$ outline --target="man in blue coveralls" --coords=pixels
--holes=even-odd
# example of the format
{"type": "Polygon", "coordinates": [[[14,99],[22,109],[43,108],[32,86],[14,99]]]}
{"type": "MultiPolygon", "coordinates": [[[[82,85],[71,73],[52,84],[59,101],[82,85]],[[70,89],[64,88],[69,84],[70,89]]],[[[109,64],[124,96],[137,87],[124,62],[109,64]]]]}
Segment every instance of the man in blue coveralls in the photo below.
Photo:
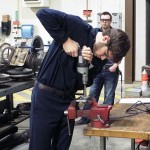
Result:
{"type": "Polygon", "coordinates": [[[102,38],[99,42],[95,42],[96,37],[100,30],[99,28],[93,28],[78,16],[71,15],[55,10],[46,8],[39,10],[36,14],[42,24],[46,30],[51,36],[54,39],[43,61],[39,71],[35,85],[32,92],[32,100],[30,122],[31,135],[30,140],[29,150],[68,150],[70,145],[73,133],[75,120],[69,120],[70,125],[71,135],[68,134],[67,118],[64,114],[64,112],[68,107],[71,101],[74,100],[76,91],[83,88],[82,79],[82,75],[77,72],[77,64],[78,48],[80,47],[82,50],[82,54],[83,58],[89,61],[89,64],[92,60],[93,67],[91,74],[89,70],[89,82],[95,77],[92,73],[96,74],[96,71],[103,66],[101,58],[112,58],[116,62],[120,61],[121,58],[125,56],[128,51],[130,47],[129,39],[125,32],[121,30],[117,30],[110,32],[110,35],[102,38]],[[92,54],[92,49],[94,50],[92,54]]]}

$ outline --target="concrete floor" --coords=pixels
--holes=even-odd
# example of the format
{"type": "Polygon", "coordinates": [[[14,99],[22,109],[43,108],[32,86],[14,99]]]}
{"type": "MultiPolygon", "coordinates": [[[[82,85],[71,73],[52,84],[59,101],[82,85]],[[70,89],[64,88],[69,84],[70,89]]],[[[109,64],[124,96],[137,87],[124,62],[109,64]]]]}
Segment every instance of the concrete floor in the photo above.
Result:
{"type": "MultiPolygon", "coordinates": [[[[75,128],[73,137],[72,142],[70,148],[70,150],[100,150],[100,138],[98,137],[93,137],[83,136],[83,128],[87,125],[84,125],[80,126],[76,126],[75,128]]],[[[106,150],[130,150],[131,142],[131,140],[130,139],[118,138],[107,138],[107,142],[106,140],[107,146],[106,150]]],[[[123,87],[123,91],[122,95],[124,96],[125,91],[126,89],[135,87],[140,86],[140,82],[136,82],[132,84],[123,84],[122,87],[123,87]]],[[[22,132],[24,130],[28,129],[29,125],[29,119],[28,119],[23,122],[19,124],[18,123],[19,131],[22,132]]],[[[121,83],[119,82],[117,87],[116,94],[115,102],[119,102],[117,101],[120,100],[121,92],[121,83]]],[[[23,144],[16,146],[18,147],[13,148],[13,150],[28,150],[28,147],[29,143],[25,143],[23,144]]],[[[100,102],[101,102],[103,98],[103,92],[101,95],[100,102]]],[[[146,150],[146,148],[140,148],[140,150],[146,150]]]]}
{"type": "MultiPolygon", "coordinates": [[[[83,136],[83,128],[87,125],[82,125],[84,126],[79,126],[75,127],[74,133],[72,141],[70,148],[70,150],[100,150],[100,139],[99,137],[95,137],[83,136]]],[[[131,144],[129,139],[119,138],[108,138],[106,142],[107,142],[107,150],[130,150],[130,146],[131,144]]],[[[29,143],[26,143],[22,144],[12,149],[15,150],[28,150],[28,147],[29,143]]],[[[21,126],[22,126],[21,124],[20,128],[21,130],[21,126]]],[[[24,126],[23,129],[25,129],[24,126]]],[[[26,122],[28,125],[27,121],[26,122]]]]}
{"type": "MultiPolygon", "coordinates": [[[[83,126],[76,126],[75,128],[73,137],[72,142],[70,148],[70,150],[100,150],[100,137],[95,137],[83,136],[83,128],[87,126],[85,125],[81,125],[83,126]]],[[[107,143],[106,148],[108,150],[130,150],[131,148],[131,141],[130,139],[122,138],[109,138],[111,137],[107,138],[106,143],[107,143]]],[[[12,149],[13,150],[28,150],[29,143],[26,143],[19,145],[12,149]]],[[[20,131],[22,131],[28,128],[28,120],[26,120],[26,121],[20,124],[19,127],[20,131]]],[[[148,150],[147,148],[141,147],[140,150],[148,150]]],[[[136,144],[135,149],[137,146],[136,144]]]]}

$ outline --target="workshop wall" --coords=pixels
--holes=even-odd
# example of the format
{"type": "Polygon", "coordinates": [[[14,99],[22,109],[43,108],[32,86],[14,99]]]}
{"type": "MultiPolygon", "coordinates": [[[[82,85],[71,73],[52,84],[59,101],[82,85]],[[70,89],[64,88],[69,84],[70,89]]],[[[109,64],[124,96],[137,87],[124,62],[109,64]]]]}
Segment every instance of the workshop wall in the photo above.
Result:
{"type": "MultiPolygon", "coordinates": [[[[10,15],[10,19],[12,20],[12,18],[15,18],[15,12],[17,8],[18,7],[16,1],[17,3],[17,0],[13,0],[15,1],[11,3],[11,5],[9,5],[10,3],[10,0],[4,0],[6,1],[1,1],[0,10],[0,21],[2,21],[2,15],[10,15]]],[[[0,31],[0,41],[1,43],[5,41],[5,42],[9,42],[10,44],[12,36],[12,35],[11,33],[9,37],[3,37],[1,33],[1,29],[0,31]]],[[[0,30],[1,28],[1,22],[0,24],[0,30]]]]}
{"type": "Polygon", "coordinates": [[[141,81],[141,71],[142,66],[146,65],[146,1],[140,0],[136,0],[136,34],[135,32],[136,36],[136,43],[135,50],[136,48],[135,59],[135,80],[137,81],[141,81]]]}
{"type": "MultiPolygon", "coordinates": [[[[52,39],[45,30],[39,21],[36,17],[36,12],[41,8],[36,8],[24,7],[23,0],[6,0],[1,2],[0,14],[2,15],[9,14],[12,22],[16,20],[15,12],[18,11],[18,17],[20,24],[20,25],[27,24],[33,24],[34,26],[34,36],[39,34],[42,38],[45,44],[52,41],[52,39]]],[[[88,0],[88,10],[92,10],[91,17],[87,17],[90,22],[88,23],[95,27],[99,27],[99,23],[98,22],[99,18],[98,13],[100,13],[104,11],[108,11],[111,13],[121,13],[122,15],[122,30],[126,29],[125,28],[125,0],[93,0],[88,0]]],[[[140,66],[145,65],[145,21],[144,23],[145,15],[144,16],[145,9],[145,5],[143,1],[144,0],[137,0],[136,3],[136,7],[141,9],[137,9],[137,14],[141,14],[137,16],[137,28],[143,29],[142,30],[142,32],[137,32],[137,39],[136,46],[137,50],[136,57],[136,75],[135,79],[140,81],[141,73],[139,65],[140,66]],[[142,25],[141,23],[142,20],[142,25]]],[[[61,10],[71,14],[77,15],[84,19],[86,22],[87,18],[83,15],[83,10],[87,10],[87,0],[48,0],[50,4],[49,7],[55,9],[61,10]]],[[[7,42],[11,43],[12,45],[15,44],[15,40],[13,38],[13,33],[12,34],[11,33],[9,37],[2,37],[0,33],[0,43],[7,42]]],[[[122,74],[124,75],[124,58],[120,66],[121,71],[122,69],[122,74]]],[[[11,31],[13,32],[13,24],[12,26],[12,30],[11,31]]],[[[0,19],[1,20],[2,16],[0,19]]]]}

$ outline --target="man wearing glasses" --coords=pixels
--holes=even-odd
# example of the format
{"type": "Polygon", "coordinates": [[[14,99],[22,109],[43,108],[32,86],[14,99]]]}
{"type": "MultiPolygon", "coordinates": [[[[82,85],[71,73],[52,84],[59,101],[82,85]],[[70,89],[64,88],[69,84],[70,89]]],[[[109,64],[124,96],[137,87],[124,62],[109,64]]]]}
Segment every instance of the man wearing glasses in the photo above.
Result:
{"type": "MultiPolygon", "coordinates": [[[[118,63],[114,63],[114,61],[110,58],[106,60],[106,63],[103,68],[100,74],[95,77],[93,84],[90,88],[90,95],[91,97],[95,97],[98,102],[99,98],[103,85],[104,87],[104,104],[108,104],[112,105],[114,104],[115,92],[118,81],[119,73],[118,63]]],[[[109,34],[110,30],[111,29],[112,29],[111,25],[112,19],[112,15],[108,12],[104,12],[100,14],[100,18],[101,30],[103,31],[103,35],[109,34]]],[[[105,57],[101,57],[101,60],[107,59],[105,57]]],[[[98,36],[97,38],[99,38],[98,36]]]]}
{"type": "MultiPolygon", "coordinates": [[[[95,56],[103,60],[104,66],[100,68],[99,68],[97,76],[94,78],[92,86],[90,88],[89,97],[94,97],[98,103],[101,92],[101,91],[104,85],[104,99],[103,104],[107,104],[112,105],[114,104],[115,92],[117,86],[119,75],[119,71],[118,64],[120,63],[114,63],[113,59],[110,56],[111,55],[109,51],[103,52],[107,49],[104,47],[100,50],[102,51],[96,51],[95,56]],[[105,55],[100,55],[102,53],[105,55]],[[109,56],[109,59],[107,59],[108,57],[109,56]]],[[[112,15],[108,12],[104,12],[100,14],[100,20],[101,30],[102,32],[100,32],[96,35],[96,43],[97,43],[102,36],[102,33],[103,31],[103,35],[107,35],[109,34],[111,29],[112,29],[111,25],[112,19],[112,15]]],[[[82,117],[80,120],[76,121],[76,125],[80,125],[89,123],[89,121],[86,117],[82,117]]],[[[96,49],[98,49],[99,45],[97,45],[99,44],[94,44],[93,51],[96,49]]],[[[84,105],[85,109],[88,109],[88,106],[84,105]]]]}

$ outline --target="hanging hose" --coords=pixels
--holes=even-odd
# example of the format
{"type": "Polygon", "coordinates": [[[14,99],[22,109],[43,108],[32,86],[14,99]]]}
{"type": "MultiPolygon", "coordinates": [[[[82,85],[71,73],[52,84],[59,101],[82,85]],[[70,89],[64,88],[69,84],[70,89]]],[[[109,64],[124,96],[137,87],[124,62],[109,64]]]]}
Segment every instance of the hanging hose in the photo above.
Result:
{"type": "Polygon", "coordinates": [[[122,74],[121,70],[119,70],[119,74],[121,77],[121,85],[120,89],[121,93],[121,99],[123,97],[122,94],[123,90],[122,81],[122,74]]]}

